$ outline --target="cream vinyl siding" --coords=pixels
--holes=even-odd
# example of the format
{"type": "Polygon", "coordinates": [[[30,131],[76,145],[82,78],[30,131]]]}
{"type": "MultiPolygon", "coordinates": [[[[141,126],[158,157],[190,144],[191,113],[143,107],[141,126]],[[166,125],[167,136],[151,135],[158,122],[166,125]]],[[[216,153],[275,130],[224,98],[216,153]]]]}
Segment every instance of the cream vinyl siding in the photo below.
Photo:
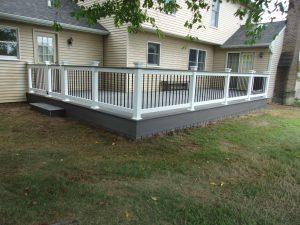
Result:
{"type": "Polygon", "coordinates": [[[119,27],[121,28],[116,28],[115,26],[112,18],[107,18],[105,19],[101,19],[100,23],[108,30],[109,30],[110,34],[104,37],[104,66],[123,67],[127,66],[127,48],[128,36],[127,27],[125,26],[119,27]]]}
{"type": "Polygon", "coordinates": [[[59,61],[68,61],[69,64],[86,65],[90,65],[92,61],[99,61],[101,66],[103,63],[103,36],[99,35],[83,33],[81,32],[64,31],[58,34],[58,55],[59,61]],[[71,37],[73,38],[73,42],[72,46],[68,46],[67,41],[71,37]]]}
{"type": "Polygon", "coordinates": [[[23,62],[5,61],[0,61],[0,103],[8,102],[12,102],[25,101],[25,94],[27,86],[27,77],[25,77],[25,66],[23,62]]]}
{"type": "Polygon", "coordinates": [[[0,60],[0,103],[6,102],[10,102],[25,101],[25,93],[27,89],[27,83],[26,68],[24,60],[29,60],[33,61],[33,51],[32,30],[29,26],[13,23],[1,20],[0,24],[10,26],[17,27],[19,34],[19,55],[20,60],[12,61],[0,60]]]}
{"type": "Polygon", "coordinates": [[[127,66],[132,67],[134,62],[143,62],[144,66],[158,68],[179,69],[184,70],[188,70],[189,58],[189,49],[200,49],[206,51],[206,61],[205,70],[211,71],[213,66],[213,59],[214,55],[213,50],[213,46],[196,42],[189,41],[182,39],[172,37],[158,38],[156,34],[150,33],[144,32],[146,33],[129,34],[128,43],[128,61],[127,66]],[[160,66],[147,65],[147,56],[148,42],[160,43],[160,66]]]}
{"type": "MultiPolygon", "coordinates": [[[[218,28],[211,27],[211,8],[207,11],[203,10],[202,14],[203,18],[203,25],[206,27],[204,28],[190,30],[184,27],[185,20],[191,20],[191,12],[187,8],[185,2],[182,0],[177,0],[177,2],[182,8],[173,15],[169,15],[167,14],[152,10],[148,10],[150,16],[154,17],[159,28],[170,35],[174,35],[184,37],[190,34],[190,35],[198,37],[201,41],[216,44],[223,44],[240,26],[244,22],[239,20],[238,18],[233,15],[240,6],[241,5],[229,3],[227,1],[223,1],[220,4],[219,17],[218,28]]],[[[143,28],[152,29],[151,24],[145,24],[143,28]]],[[[209,4],[213,1],[206,0],[209,4]]]]}
{"type": "MultiPolygon", "coordinates": [[[[26,100],[25,95],[28,87],[27,80],[27,72],[26,61],[34,61],[34,40],[33,36],[35,31],[52,32],[51,28],[44,27],[27,24],[1,20],[0,24],[3,25],[17,27],[19,32],[19,53],[20,57],[19,60],[8,61],[6,60],[0,60],[0,103],[7,102],[17,102],[26,100]]],[[[90,65],[91,61],[102,61],[103,57],[103,41],[102,36],[93,34],[65,30],[57,34],[56,33],[58,45],[58,61],[68,61],[69,64],[73,64],[90,65]],[[72,46],[67,46],[67,40],[71,37],[73,37],[74,41],[72,46]]]]}
{"type": "MultiPolygon", "coordinates": [[[[104,56],[103,65],[106,66],[121,67],[125,67],[127,64],[127,47],[128,37],[127,26],[122,26],[118,28],[117,27],[116,28],[114,23],[113,18],[100,18],[102,19],[98,22],[106,28],[110,32],[111,33],[104,37],[104,56]]],[[[103,2],[106,0],[85,0],[84,2],[80,2],[79,5],[87,6],[91,6],[94,2],[103,2]]]]}

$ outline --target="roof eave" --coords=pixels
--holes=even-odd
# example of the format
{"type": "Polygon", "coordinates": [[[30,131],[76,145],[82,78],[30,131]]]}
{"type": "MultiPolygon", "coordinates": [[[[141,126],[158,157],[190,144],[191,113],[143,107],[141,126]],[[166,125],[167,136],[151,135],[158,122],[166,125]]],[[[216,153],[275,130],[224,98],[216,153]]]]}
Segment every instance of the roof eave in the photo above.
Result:
{"type": "MultiPolygon", "coordinates": [[[[166,36],[171,37],[187,40],[187,36],[182,35],[169,32],[165,31],[162,32],[166,35],[166,36]]],[[[201,43],[205,44],[214,45],[219,45],[219,44],[214,42],[210,42],[198,39],[198,40],[196,39],[192,41],[195,42],[201,43]]],[[[149,28],[148,26],[142,25],[143,30],[150,33],[156,33],[156,32],[155,28],[149,28]]]]}
{"type": "Polygon", "coordinates": [[[244,44],[240,45],[221,45],[220,47],[225,49],[230,48],[251,48],[262,47],[266,47],[266,48],[270,46],[271,43],[263,43],[259,44],[249,45],[244,44]]]}
{"type": "MultiPolygon", "coordinates": [[[[46,26],[50,27],[53,25],[53,21],[48,20],[40,19],[29,17],[12,14],[1,12],[0,13],[0,18],[4,19],[13,20],[15,21],[29,23],[33,24],[46,26]]],[[[110,33],[107,31],[103,31],[105,30],[91,28],[85,27],[70,24],[62,23],[58,23],[63,27],[61,28],[72,30],[84,32],[98,34],[103,35],[107,35],[110,33]]]]}

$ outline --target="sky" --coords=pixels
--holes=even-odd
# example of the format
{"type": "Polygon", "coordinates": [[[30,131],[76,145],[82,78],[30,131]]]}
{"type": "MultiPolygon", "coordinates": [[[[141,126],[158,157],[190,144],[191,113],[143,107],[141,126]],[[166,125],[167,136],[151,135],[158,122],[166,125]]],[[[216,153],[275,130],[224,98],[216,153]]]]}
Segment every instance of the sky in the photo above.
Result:
{"type": "MultiPolygon", "coordinates": [[[[272,21],[278,21],[285,20],[286,16],[286,14],[282,15],[283,14],[279,11],[280,12],[273,12],[272,14],[268,14],[267,12],[263,15],[263,19],[262,22],[270,22],[271,20],[271,16],[275,17],[277,18],[272,21]]],[[[270,6],[270,8],[269,8],[271,11],[275,9],[275,8],[274,4],[278,1],[278,2],[282,2],[286,8],[287,11],[288,7],[288,0],[276,0],[272,0],[270,6]]]]}

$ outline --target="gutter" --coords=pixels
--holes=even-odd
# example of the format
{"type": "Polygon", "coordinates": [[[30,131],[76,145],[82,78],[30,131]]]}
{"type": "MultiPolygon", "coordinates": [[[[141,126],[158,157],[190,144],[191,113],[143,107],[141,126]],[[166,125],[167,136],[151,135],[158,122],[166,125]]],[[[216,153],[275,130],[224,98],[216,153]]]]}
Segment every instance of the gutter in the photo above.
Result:
{"type": "Polygon", "coordinates": [[[270,47],[270,43],[260,43],[262,44],[248,45],[243,44],[241,45],[225,45],[219,46],[224,49],[231,48],[249,48],[264,47],[270,47]]]}
{"type": "MultiPolygon", "coordinates": [[[[5,19],[12,20],[20,22],[30,23],[33,24],[46,26],[50,27],[53,25],[53,21],[46,20],[23,16],[0,12],[0,18],[5,19]]],[[[63,23],[61,23],[57,22],[65,29],[85,32],[103,35],[108,35],[109,33],[110,32],[98,29],[97,29],[85,27],[69,24],[63,23]]]]}

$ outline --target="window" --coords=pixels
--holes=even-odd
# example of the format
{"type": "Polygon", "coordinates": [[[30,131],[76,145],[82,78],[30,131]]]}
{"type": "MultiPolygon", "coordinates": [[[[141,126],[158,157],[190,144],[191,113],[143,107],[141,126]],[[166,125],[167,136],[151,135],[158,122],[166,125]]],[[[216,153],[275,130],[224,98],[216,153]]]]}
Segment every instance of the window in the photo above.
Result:
{"type": "Polygon", "coordinates": [[[148,61],[147,59],[148,64],[152,65],[156,65],[159,66],[160,64],[160,44],[156,43],[153,43],[149,42],[148,45],[148,61]]]}
{"type": "Polygon", "coordinates": [[[175,8],[173,9],[174,6],[172,6],[176,4],[176,0],[164,0],[165,6],[164,10],[165,12],[165,13],[173,15],[176,13],[176,9],[175,8]],[[169,9],[172,7],[172,10],[169,9]]]}
{"type": "Polygon", "coordinates": [[[15,28],[4,26],[0,26],[0,58],[7,59],[17,59],[18,57],[18,32],[17,28],[15,28]]]}
{"type": "Polygon", "coordinates": [[[227,68],[230,68],[232,72],[239,72],[239,65],[240,53],[228,53],[227,60],[227,68]]]}
{"type": "Polygon", "coordinates": [[[235,72],[241,72],[241,73],[245,72],[249,72],[249,70],[253,70],[254,64],[254,53],[252,52],[243,52],[241,53],[228,53],[227,56],[227,68],[231,68],[232,70],[230,71],[235,72]]]}
{"type": "Polygon", "coordinates": [[[36,35],[36,46],[37,44],[36,51],[36,59],[37,63],[45,63],[45,61],[55,62],[56,60],[56,48],[55,35],[53,34],[43,33],[39,33],[37,34],[36,35]]]}
{"type": "Polygon", "coordinates": [[[206,55],[206,51],[195,49],[190,49],[189,54],[189,69],[191,69],[191,66],[197,66],[197,70],[200,71],[204,71],[205,69],[205,63],[206,55]]]}
{"type": "Polygon", "coordinates": [[[241,59],[240,68],[240,72],[249,72],[249,70],[253,70],[254,58],[254,53],[241,53],[241,59]]]}
{"type": "Polygon", "coordinates": [[[48,0],[48,7],[50,7],[54,6],[54,0],[48,0]]]}
{"type": "Polygon", "coordinates": [[[220,4],[220,0],[213,0],[212,3],[211,19],[211,26],[216,27],[218,27],[219,13],[220,4]]]}

